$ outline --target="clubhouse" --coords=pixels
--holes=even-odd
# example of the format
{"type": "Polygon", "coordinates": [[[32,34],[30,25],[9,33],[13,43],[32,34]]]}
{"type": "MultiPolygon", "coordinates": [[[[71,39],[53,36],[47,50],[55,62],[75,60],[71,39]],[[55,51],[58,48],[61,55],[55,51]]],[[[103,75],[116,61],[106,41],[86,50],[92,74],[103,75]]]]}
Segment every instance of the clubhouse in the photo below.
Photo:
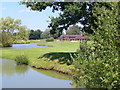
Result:
{"type": "Polygon", "coordinates": [[[83,41],[87,39],[88,38],[82,35],[61,35],[58,39],[58,40],[62,40],[73,41],[83,41]]]}

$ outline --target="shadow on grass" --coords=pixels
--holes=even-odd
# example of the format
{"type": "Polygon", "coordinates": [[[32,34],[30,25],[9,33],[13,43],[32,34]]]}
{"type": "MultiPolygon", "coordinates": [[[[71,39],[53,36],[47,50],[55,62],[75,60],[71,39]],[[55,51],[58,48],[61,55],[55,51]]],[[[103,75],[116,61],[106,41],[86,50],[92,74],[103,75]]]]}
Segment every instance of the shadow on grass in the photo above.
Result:
{"type": "Polygon", "coordinates": [[[64,64],[65,63],[69,65],[72,64],[73,60],[72,57],[76,57],[74,56],[77,55],[77,52],[50,52],[52,53],[47,53],[45,54],[41,57],[38,58],[49,58],[51,60],[58,60],[59,63],[64,64]]]}

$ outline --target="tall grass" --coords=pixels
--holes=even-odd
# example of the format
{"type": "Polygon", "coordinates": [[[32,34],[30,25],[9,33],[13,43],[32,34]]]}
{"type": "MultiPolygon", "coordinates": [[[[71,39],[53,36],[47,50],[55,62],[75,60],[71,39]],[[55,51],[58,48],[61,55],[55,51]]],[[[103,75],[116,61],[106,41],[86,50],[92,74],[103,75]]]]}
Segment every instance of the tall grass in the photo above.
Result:
{"type": "Polygon", "coordinates": [[[15,60],[18,66],[19,65],[28,65],[29,64],[29,60],[28,60],[27,56],[23,55],[18,55],[20,56],[16,56],[15,60]]]}

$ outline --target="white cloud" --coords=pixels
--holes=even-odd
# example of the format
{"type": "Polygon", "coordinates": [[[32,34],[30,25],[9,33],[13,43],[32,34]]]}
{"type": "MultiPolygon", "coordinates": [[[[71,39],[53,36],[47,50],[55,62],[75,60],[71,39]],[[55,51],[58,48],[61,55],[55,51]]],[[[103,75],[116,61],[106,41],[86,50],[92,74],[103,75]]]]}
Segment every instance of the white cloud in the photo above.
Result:
{"type": "Polygon", "coordinates": [[[27,9],[22,9],[17,11],[20,13],[26,13],[24,12],[31,13],[36,13],[38,11],[34,11],[27,9]]]}

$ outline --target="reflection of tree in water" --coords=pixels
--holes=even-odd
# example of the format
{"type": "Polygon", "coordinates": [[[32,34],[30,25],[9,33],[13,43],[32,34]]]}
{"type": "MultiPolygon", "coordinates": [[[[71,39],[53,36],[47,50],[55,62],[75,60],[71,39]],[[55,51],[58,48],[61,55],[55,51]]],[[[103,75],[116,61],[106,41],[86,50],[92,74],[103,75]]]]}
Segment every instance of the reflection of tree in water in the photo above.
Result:
{"type": "Polygon", "coordinates": [[[19,74],[23,74],[28,71],[28,66],[24,65],[16,65],[15,68],[16,73],[19,74]]]}
{"type": "Polygon", "coordinates": [[[71,80],[73,78],[71,76],[64,74],[51,70],[45,70],[41,69],[31,68],[38,72],[46,75],[52,77],[60,79],[71,80]]]}
{"type": "Polygon", "coordinates": [[[2,73],[6,75],[11,76],[14,74],[15,70],[15,63],[13,61],[9,61],[5,60],[5,62],[3,59],[2,64],[2,73]]]}
{"type": "Polygon", "coordinates": [[[0,74],[2,72],[2,74],[6,75],[11,76],[16,73],[19,74],[23,74],[28,71],[28,66],[22,65],[17,65],[16,66],[15,61],[9,60],[3,60],[1,61],[0,59],[0,67],[2,67],[2,70],[1,69],[0,74]],[[2,62],[2,66],[1,64],[2,62]]]}
{"type": "Polygon", "coordinates": [[[0,59],[0,76],[2,73],[2,61],[0,59]]]}

